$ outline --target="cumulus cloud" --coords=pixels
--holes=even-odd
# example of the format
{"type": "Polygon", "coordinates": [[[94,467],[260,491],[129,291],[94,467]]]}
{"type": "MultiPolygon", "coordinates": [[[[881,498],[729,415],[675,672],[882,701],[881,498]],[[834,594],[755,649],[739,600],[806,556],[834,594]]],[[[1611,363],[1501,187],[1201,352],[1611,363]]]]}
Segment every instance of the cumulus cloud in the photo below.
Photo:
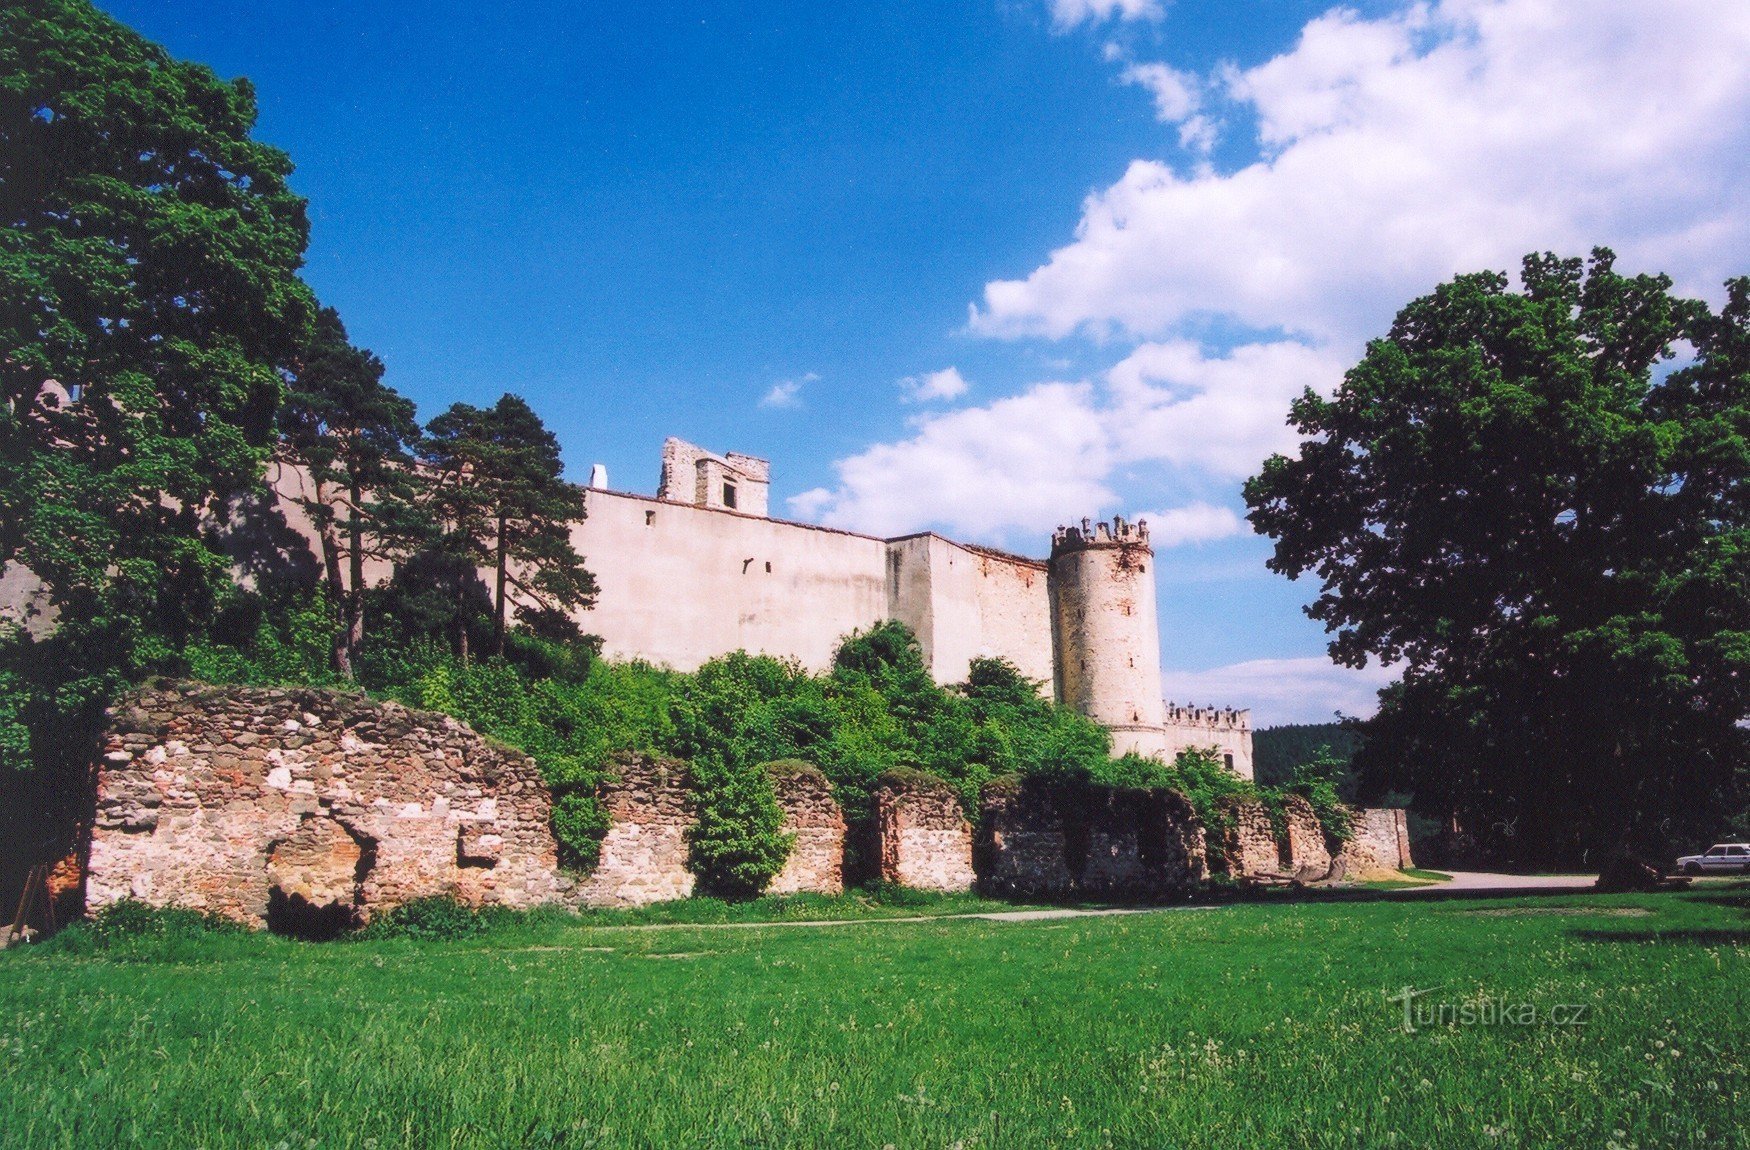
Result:
{"type": "Polygon", "coordinates": [[[1142,87],[1149,91],[1155,104],[1157,119],[1166,123],[1178,123],[1192,116],[1200,106],[1197,77],[1160,63],[1135,63],[1127,66],[1120,74],[1121,82],[1142,87]]]}
{"type": "Polygon", "coordinates": [[[1244,521],[1230,508],[1200,501],[1160,511],[1143,513],[1133,518],[1146,521],[1149,527],[1151,543],[1157,550],[1212,541],[1237,535],[1247,529],[1244,521]]]}
{"type": "Polygon", "coordinates": [[[1097,24],[1116,16],[1121,20],[1159,20],[1165,14],[1161,0],[1050,0],[1050,8],[1054,25],[1060,30],[1069,30],[1085,22],[1097,24]]]}
{"type": "Polygon", "coordinates": [[[1015,528],[1043,534],[1057,524],[1084,516],[1089,508],[1109,506],[1116,498],[1105,480],[1110,471],[1110,437],[1089,383],[1046,383],[988,405],[924,416],[915,421],[911,438],[878,445],[835,463],[836,487],[810,490],[788,500],[792,513],[829,524],[888,537],[933,525],[976,538],[1015,528]]]}
{"type": "Polygon", "coordinates": [[[1616,247],[1625,267],[1669,270],[1687,291],[1712,291],[1750,255],[1750,217],[1740,209],[1750,189],[1750,6],[1703,0],[1598,0],[1582,5],[1555,5],[1543,0],[1444,0],[1371,20],[1341,8],[1309,22],[1292,50],[1253,69],[1223,69],[1211,78],[1221,97],[1256,123],[1260,159],[1236,171],[1181,173],[1159,159],[1136,159],[1116,184],[1088,196],[1073,240],[1024,279],[992,281],[972,313],[972,331],[995,336],[1126,333],[1155,338],[1198,316],[1214,315],[1352,349],[1385,327],[1396,307],[1458,271],[1514,267],[1527,250],[1584,251],[1597,242],[1616,247]]]}
{"type": "Polygon", "coordinates": [[[802,402],[801,394],[805,385],[819,379],[818,374],[810,372],[799,378],[782,380],[774,384],[759,401],[759,407],[770,409],[791,409],[800,407],[802,402]]]}
{"type": "Polygon", "coordinates": [[[1377,691],[1397,678],[1397,670],[1373,664],[1358,670],[1335,665],[1322,657],[1252,660],[1200,671],[1172,670],[1163,671],[1163,694],[1172,702],[1250,706],[1254,728],[1289,723],[1331,722],[1337,714],[1369,718],[1377,708],[1377,691]]]}
{"type": "Polygon", "coordinates": [[[1143,344],[1094,381],[1038,385],[1022,395],[914,420],[910,437],[874,446],[835,465],[838,483],[791,499],[792,513],[873,534],[895,534],[934,526],[983,538],[1009,531],[1043,534],[1055,525],[1111,510],[1118,501],[1110,480],[1118,466],[1159,464],[1230,481],[1253,473],[1268,453],[1292,449],[1296,441],[1284,419],[1290,401],[1308,387],[1328,393],[1341,377],[1342,361],[1333,354],[1290,341],[1243,345],[1226,355],[1212,355],[1188,340],[1143,344]]]}
{"type": "Polygon", "coordinates": [[[966,393],[970,386],[955,366],[951,366],[939,371],[904,378],[899,383],[908,402],[921,402],[956,399],[966,393]]]}

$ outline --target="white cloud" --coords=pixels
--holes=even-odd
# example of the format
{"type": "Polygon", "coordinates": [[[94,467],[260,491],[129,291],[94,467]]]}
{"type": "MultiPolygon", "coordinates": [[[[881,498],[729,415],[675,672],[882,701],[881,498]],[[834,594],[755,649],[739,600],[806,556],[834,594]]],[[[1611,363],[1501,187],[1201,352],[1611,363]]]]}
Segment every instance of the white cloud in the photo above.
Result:
{"type": "Polygon", "coordinates": [[[1341,356],[1294,341],[1243,344],[1224,356],[1212,356],[1190,340],[1143,344],[1107,372],[1108,417],[1116,457],[1127,462],[1155,461],[1185,467],[1226,481],[1251,475],[1271,452],[1292,450],[1298,440],[1285,422],[1290,402],[1308,388],[1328,394],[1340,380],[1346,363],[1341,356]]]}
{"type": "Polygon", "coordinates": [[[1307,387],[1328,393],[1342,376],[1339,357],[1290,341],[1243,345],[1225,356],[1212,356],[1188,340],[1143,344],[1094,382],[1041,384],[1016,397],[920,418],[908,438],[874,446],[836,464],[837,485],[805,492],[789,502],[794,515],[875,534],[895,534],[934,526],[983,538],[1013,530],[1043,534],[1058,524],[1107,511],[1119,500],[1110,483],[1114,469],[1126,464],[1165,465],[1225,481],[1251,475],[1271,451],[1290,450],[1296,441],[1285,420],[1289,402],[1307,387]]]}
{"type": "Polygon", "coordinates": [[[1370,717],[1377,707],[1377,691],[1397,678],[1398,670],[1373,664],[1359,670],[1339,666],[1322,657],[1252,660],[1200,671],[1172,670],[1163,671],[1163,693],[1169,700],[1183,704],[1193,703],[1250,706],[1254,728],[1289,723],[1331,722],[1337,713],[1358,717],[1370,717]]]}
{"type": "Polygon", "coordinates": [[[775,409],[791,409],[800,407],[802,402],[801,393],[805,385],[819,379],[818,374],[810,372],[799,378],[782,380],[774,384],[759,401],[760,408],[775,409]]]}
{"type": "Polygon", "coordinates": [[[1092,508],[1110,505],[1116,497],[1105,481],[1110,469],[1110,438],[1090,384],[1046,383],[992,404],[919,417],[909,439],[875,446],[835,464],[837,484],[832,490],[814,489],[788,500],[792,513],[833,525],[888,537],[932,525],[977,538],[1016,528],[1042,535],[1058,524],[1080,518],[1092,508]]]}
{"type": "Polygon", "coordinates": [[[900,383],[908,402],[926,402],[934,400],[948,400],[961,397],[970,387],[956,367],[951,366],[939,371],[903,378],[900,383]]]}
{"type": "Polygon", "coordinates": [[[1192,544],[1198,544],[1230,537],[1246,531],[1245,522],[1230,508],[1200,501],[1160,511],[1143,513],[1134,517],[1148,523],[1151,544],[1158,550],[1192,544]]]}
{"type": "Polygon", "coordinates": [[[1120,75],[1121,82],[1143,87],[1149,91],[1155,104],[1157,120],[1167,123],[1178,123],[1191,117],[1200,108],[1199,83],[1197,76],[1179,71],[1161,63],[1135,63],[1126,67],[1120,75]]]}
{"type": "Polygon", "coordinates": [[[1087,198],[1074,239],[1024,279],[991,282],[971,317],[973,331],[995,336],[1128,333],[1157,338],[1189,319],[1212,314],[1355,351],[1388,323],[1396,307],[1459,271],[1514,268],[1526,251],[1583,252],[1599,242],[1617,248],[1626,268],[1667,270],[1689,291],[1709,291],[1750,262],[1750,216],[1740,208],[1750,194],[1750,5],[1703,0],[1594,0],[1583,5],[1534,0],[1444,0],[1371,20],[1341,8],[1310,22],[1291,51],[1250,70],[1226,69],[1213,79],[1228,102],[1256,122],[1261,159],[1237,171],[1181,173],[1157,159],[1136,159],[1116,184],[1087,198]]]}
{"type": "Polygon", "coordinates": [[[1115,15],[1121,20],[1160,20],[1165,13],[1160,0],[1049,0],[1054,25],[1061,30],[1069,30],[1084,22],[1101,23],[1115,15]]]}

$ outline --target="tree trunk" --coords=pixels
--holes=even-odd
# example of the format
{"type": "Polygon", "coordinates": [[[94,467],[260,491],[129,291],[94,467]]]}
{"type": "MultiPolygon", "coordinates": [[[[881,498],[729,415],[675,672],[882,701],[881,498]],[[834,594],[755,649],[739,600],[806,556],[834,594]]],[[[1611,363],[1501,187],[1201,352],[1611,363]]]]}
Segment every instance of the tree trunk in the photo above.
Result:
{"type": "Polygon", "coordinates": [[[470,649],[466,605],[466,580],[458,580],[456,599],[456,621],[458,629],[458,654],[464,668],[468,667],[470,660],[470,649]]]}
{"type": "Polygon", "coordinates": [[[497,521],[496,576],[494,632],[494,655],[503,656],[506,626],[507,541],[507,519],[501,512],[497,521]]]}
{"type": "MultiPolygon", "coordinates": [[[[316,520],[324,570],[324,576],[334,603],[341,608],[344,616],[347,593],[342,581],[340,543],[334,524],[334,512],[330,489],[312,474],[316,509],[311,517],[316,520]]],[[[349,649],[346,645],[346,629],[344,625],[334,638],[331,649],[331,662],[334,669],[348,679],[354,678],[349,649]]]]}
{"type": "Polygon", "coordinates": [[[350,487],[351,503],[349,526],[349,583],[347,591],[343,638],[346,665],[342,670],[349,679],[355,678],[354,665],[362,648],[365,626],[363,528],[361,513],[362,499],[361,485],[355,478],[350,487]]]}

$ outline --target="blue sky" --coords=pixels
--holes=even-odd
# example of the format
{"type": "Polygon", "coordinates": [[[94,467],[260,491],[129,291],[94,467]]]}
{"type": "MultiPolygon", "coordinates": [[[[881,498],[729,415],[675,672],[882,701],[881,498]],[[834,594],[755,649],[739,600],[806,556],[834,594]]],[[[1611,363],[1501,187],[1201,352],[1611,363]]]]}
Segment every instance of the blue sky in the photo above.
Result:
{"type": "Polygon", "coordinates": [[[1629,266],[1670,271],[1688,291],[1717,296],[1720,278],[1750,270],[1750,7],[1697,0],[1448,0],[1428,5],[1166,0],[965,0],[961,4],[325,4],[127,0],[104,8],[177,54],[255,81],[262,111],[258,135],[290,152],[314,222],[307,277],[428,418],[452,402],[522,393],[558,433],[574,478],[604,462],[613,487],[650,492],[664,434],[772,458],[777,513],[883,534],[926,528],[1039,555],[1054,523],[1088,515],[1149,514],[1157,529],[1167,691],[1183,700],[1254,705],[1262,722],[1362,711],[1384,671],[1338,672],[1299,607],[1312,590],[1265,573],[1266,544],[1244,531],[1237,488],[1267,451],[1291,447],[1280,422],[1288,399],[1305,385],[1328,390],[1400,304],[1459,270],[1514,267],[1524,251],[1614,245],[1629,266]]]}

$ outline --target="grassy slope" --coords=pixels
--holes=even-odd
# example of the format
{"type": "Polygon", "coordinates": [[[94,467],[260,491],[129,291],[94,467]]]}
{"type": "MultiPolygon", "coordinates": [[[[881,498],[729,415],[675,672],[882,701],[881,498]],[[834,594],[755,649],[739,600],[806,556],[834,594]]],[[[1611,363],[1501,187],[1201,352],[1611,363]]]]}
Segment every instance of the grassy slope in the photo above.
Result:
{"type": "Polygon", "coordinates": [[[40,951],[0,955],[0,1141],[7,1145],[325,1146],[475,1145],[1190,1146],[1729,1145],[1750,1123],[1750,1092],[1741,1037],[1750,1018],[1750,890],[1684,894],[1481,902],[1254,905],[1024,924],[971,921],[808,928],[622,930],[540,922],[467,943],[296,944],[263,937],[212,937],[90,958],[40,951]],[[1404,985],[1445,987],[1426,1001],[1461,1002],[1468,994],[1591,1008],[1587,1026],[1455,1026],[1406,1035],[1386,992],[1404,985]]]}

